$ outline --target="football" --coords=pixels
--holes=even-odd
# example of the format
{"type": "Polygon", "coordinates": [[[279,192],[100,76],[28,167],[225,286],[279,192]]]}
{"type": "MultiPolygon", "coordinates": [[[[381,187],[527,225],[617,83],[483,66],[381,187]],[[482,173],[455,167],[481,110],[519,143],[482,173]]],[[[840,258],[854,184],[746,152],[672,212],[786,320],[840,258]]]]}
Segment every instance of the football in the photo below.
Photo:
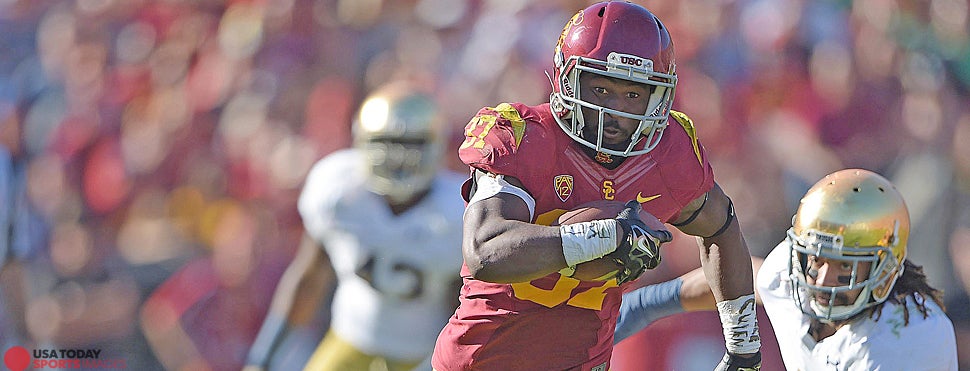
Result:
{"type": "MultiPolygon", "coordinates": [[[[601,219],[611,219],[616,217],[619,212],[623,210],[625,206],[624,202],[604,200],[599,200],[584,204],[562,214],[554,225],[564,225],[601,219]]],[[[575,265],[575,271],[568,275],[567,269],[560,273],[576,279],[587,281],[605,281],[611,279],[622,269],[622,265],[608,256],[575,265]]],[[[647,211],[641,209],[640,218],[648,227],[661,230],[666,230],[664,224],[647,211]]]]}

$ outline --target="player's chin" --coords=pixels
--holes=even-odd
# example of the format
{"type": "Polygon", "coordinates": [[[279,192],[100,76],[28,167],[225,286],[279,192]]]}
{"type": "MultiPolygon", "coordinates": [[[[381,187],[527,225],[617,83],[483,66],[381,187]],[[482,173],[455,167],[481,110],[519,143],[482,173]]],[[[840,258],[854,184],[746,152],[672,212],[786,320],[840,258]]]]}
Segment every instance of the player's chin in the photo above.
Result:
{"type": "Polygon", "coordinates": [[[608,141],[606,136],[604,136],[604,143],[603,147],[611,150],[618,151],[625,151],[629,145],[630,141],[628,140],[614,140],[608,141]]]}
{"type": "Polygon", "coordinates": [[[840,295],[836,295],[833,302],[831,294],[818,294],[814,296],[814,300],[818,303],[826,307],[831,306],[844,306],[850,304],[850,300],[846,296],[840,295]]]}

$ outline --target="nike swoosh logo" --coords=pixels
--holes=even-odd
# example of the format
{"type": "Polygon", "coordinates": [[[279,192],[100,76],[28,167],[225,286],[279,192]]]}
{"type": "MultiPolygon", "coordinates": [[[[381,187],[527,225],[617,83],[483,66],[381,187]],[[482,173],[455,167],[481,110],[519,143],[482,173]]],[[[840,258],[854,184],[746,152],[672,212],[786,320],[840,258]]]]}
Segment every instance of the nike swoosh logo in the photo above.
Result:
{"type": "Polygon", "coordinates": [[[661,194],[657,194],[652,196],[647,197],[643,197],[641,193],[639,191],[636,199],[638,203],[645,203],[655,199],[661,197],[661,194]]]}

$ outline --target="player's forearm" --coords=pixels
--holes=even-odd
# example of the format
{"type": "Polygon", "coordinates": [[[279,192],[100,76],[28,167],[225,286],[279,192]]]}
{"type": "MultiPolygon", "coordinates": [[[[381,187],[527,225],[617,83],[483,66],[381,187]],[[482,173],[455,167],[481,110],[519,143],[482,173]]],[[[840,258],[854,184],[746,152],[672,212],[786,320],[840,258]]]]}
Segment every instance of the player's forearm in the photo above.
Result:
{"type": "MultiPolygon", "coordinates": [[[[680,302],[685,311],[717,310],[716,300],[709,285],[702,267],[683,274],[680,278],[683,282],[680,291],[680,302]]],[[[751,257],[752,273],[756,274],[760,268],[764,259],[759,257],[751,257]]],[[[761,300],[755,291],[757,304],[761,304],[761,300]]]]}
{"type": "Polygon", "coordinates": [[[303,258],[310,262],[298,277],[295,290],[290,290],[293,294],[288,298],[290,302],[288,306],[283,306],[279,309],[289,309],[288,313],[289,325],[294,326],[304,326],[313,321],[319,312],[320,306],[325,303],[333,288],[337,283],[337,278],[329,259],[323,247],[316,243],[312,244],[314,254],[310,257],[303,258]]]}
{"type": "Polygon", "coordinates": [[[727,352],[716,370],[738,369],[734,367],[760,364],[760,336],[758,332],[751,258],[735,218],[725,232],[709,238],[705,238],[702,244],[701,260],[704,270],[717,302],[716,306],[722,327],[727,352]]]}
{"type": "Polygon", "coordinates": [[[293,323],[303,323],[308,321],[320,303],[325,285],[326,260],[321,247],[305,236],[296,256],[281,278],[275,292],[268,312],[247,357],[247,364],[265,367],[274,352],[277,345],[286,334],[293,323]]]}
{"type": "Polygon", "coordinates": [[[679,299],[685,311],[716,310],[716,300],[709,285],[706,277],[702,268],[698,268],[684,274],[680,278],[682,282],[679,299]]]}
{"type": "Polygon", "coordinates": [[[645,328],[655,321],[667,316],[684,312],[686,308],[681,305],[682,293],[685,283],[682,278],[677,278],[668,281],[639,288],[633,291],[623,294],[617,323],[614,333],[614,344],[619,342],[645,328]]]}
{"type": "Polygon", "coordinates": [[[533,224],[531,222],[531,212],[528,206],[520,197],[505,193],[500,193],[493,196],[472,202],[467,206],[463,219],[463,255],[466,266],[474,278],[488,282],[505,283],[524,282],[550,274],[566,267],[566,260],[563,251],[559,228],[533,224]]]}
{"type": "Polygon", "coordinates": [[[295,257],[282,276],[277,286],[269,309],[269,313],[291,320],[303,320],[301,314],[314,312],[319,303],[325,283],[326,260],[321,246],[312,241],[309,237],[305,236],[303,241],[295,257]]]}
{"type": "Polygon", "coordinates": [[[715,298],[719,302],[754,293],[753,278],[750,253],[740,232],[740,227],[735,219],[729,228],[722,234],[713,238],[707,238],[702,240],[700,257],[704,272],[715,298]]]}
{"type": "Polygon", "coordinates": [[[566,264],[558,228],[507,220],[505,221],[489,223],[473,229],[472,233],[466,233],[463,249],[466,265],[474,278],[488,282],[505,283],[524,282],[541,277],[565,268],[566,264]]]}

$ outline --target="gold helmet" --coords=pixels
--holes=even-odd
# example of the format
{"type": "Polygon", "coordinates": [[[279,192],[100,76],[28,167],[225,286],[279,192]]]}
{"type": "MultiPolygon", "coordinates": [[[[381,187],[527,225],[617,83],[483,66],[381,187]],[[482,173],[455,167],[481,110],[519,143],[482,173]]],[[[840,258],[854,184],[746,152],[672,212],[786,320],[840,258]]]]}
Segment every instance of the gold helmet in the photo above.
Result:
{"type": "Polygon", "coordinates": [[[368,96],[362,104],[353,128],[354,146],[365,155],[368,168],[367,186],[374,192],[384,196],[394,202],[405,202],[415,195],[429,188],[439,166],[443,148],[441,129],[442,122],[437,105],[430,95],[415,85],[403,82],[397,82],[383,86],[368,96]]]}
{"type": "Polygon", "coordinates": [[[788,241],[791,248],[790,275],[795,287],[794,296],[796,303],[805,313],[822,320],[837,321],[851,317],[869,307],[885,301],[898,277],[902,276],[910,227],[909,214],[903,198],[890,181],[873,172],[860,169],[847,169],[830,174],[815,184],[801,200],[788,234],[788,241]],[[806,273],[812,274],[806,267],[809,256],[840,260],[852,264],[851,280],[842,286],[820,286],[807,283],[806,273]],[[854,303],[847,305],[835,305],[836,294],[862,288],[861,293],[854,303]],[[856,282],[864,273],[858,270],[861,262],[871,262],[867,278],[861,282],[856,282]],[[830,299],[819,302],[817,293],[827,294],[830,299]]]}

